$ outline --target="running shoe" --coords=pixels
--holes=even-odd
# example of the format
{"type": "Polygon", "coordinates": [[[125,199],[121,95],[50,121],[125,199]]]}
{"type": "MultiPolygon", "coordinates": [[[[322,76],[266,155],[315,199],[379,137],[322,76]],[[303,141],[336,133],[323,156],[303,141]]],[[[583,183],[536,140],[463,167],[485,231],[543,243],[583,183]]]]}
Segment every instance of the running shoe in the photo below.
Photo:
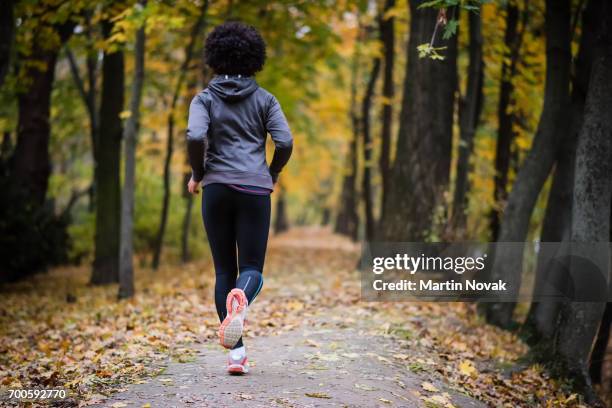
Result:
{"type": "Polygon", "coordinates": [[[230,350],[228,358],[228,362],[227,369],[228,373],[236,375],[240,375],[248,373],[249,370],[248,366],[248,362],[246,354],[245,348],[244,346],[234,350],[230,350]]]}
{"type": "Polygon", "coordinates": [[[243,290],[238,288],[235,288],[228,294],[226,302],[227,312],[227,316],[220,325],[218,333],[221,345],[226,348],[230,349],[234,347],[242,336],[248,305],[248,301],[243,290]]]}

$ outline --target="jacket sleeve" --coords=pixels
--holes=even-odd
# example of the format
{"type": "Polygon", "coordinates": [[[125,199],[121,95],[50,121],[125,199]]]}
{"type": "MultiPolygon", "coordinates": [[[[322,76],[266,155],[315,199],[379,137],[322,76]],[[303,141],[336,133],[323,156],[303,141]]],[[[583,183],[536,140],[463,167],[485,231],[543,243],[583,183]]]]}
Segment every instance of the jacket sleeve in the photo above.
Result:
{"type": "Polygon", "coordinates": [[[276,182],[278,175],[288,161],[291,155],[293,146],[293,138],[285,116],[277,99],[273,95],[268,106],[266,125],[267,130],[271,137],[275,145],[275,149],[272,160],[269,166],[270,172],[274,181],[276,182]]]}
{"type": "Polygon", "coordinates": [[[204,175],[205,157],[208,146],[208,136],[207,136],[210,120],[208,110],[201,95],[196,95],[190,104],[188,123],[186,134],[187,142],[188,157],[192,170],[192,176],[195,181],[201,181],[204,175]]]}

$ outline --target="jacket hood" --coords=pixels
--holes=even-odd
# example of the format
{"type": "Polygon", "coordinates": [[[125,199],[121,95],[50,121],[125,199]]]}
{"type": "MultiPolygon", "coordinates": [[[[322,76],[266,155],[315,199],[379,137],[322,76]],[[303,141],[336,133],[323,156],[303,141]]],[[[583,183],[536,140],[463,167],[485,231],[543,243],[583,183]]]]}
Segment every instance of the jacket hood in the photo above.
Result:
{"type": "Polygon", "coordinates": [[[244,99],[253,93],[259,87],[256,81],[251,77],[217,75],[209,82],[208,87],[213,93],[223,100],[229,102],[236,102],[244,99]]]}

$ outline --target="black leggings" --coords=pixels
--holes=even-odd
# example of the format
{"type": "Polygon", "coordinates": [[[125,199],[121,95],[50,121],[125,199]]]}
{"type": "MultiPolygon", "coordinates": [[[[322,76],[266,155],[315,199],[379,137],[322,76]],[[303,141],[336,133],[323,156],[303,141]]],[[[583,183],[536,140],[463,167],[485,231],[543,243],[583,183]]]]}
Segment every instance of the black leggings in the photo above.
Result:
{"type": "MultiPolygon", "coordinates": [[[[227,313],[226,306],[226,298],[231,289],[238,287],[244,290],[250,305],[260,291],[263,283],[262,275],[269,231],[271,206],[269,195],[257,195],[240,192],[222,184],[210,184],[204,187],[202,205],[202,215],[212,254],[216,274],[215,293],[215,301],[217,312],[221,321],[225,318],[227,313]]],[[[235,347],[242,347],[241,339],[235,347]]]]}

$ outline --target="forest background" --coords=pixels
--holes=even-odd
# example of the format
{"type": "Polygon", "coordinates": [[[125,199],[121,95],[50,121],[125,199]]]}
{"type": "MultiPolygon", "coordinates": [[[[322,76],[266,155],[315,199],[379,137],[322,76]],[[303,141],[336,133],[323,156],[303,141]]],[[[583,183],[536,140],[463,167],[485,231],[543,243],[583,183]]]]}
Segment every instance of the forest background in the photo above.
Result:
{"type": "MultiPolygon", "coordinates": [[[[94,285],[120,282],[119,297],[133,296],[133,262],[142,267],[184,263],[207,255],[207,243],[199,217],[198,201],[184,190],[190,173],[186,159],[184,133],[189,102],[213,75],[203,64],[202,51],[206,32],[223,21],[237,19],[258,27],[268,45],[268,62],[256,81],[279,98],[296,139],[293,156],[273,194],[274,230],[279,233],[292,226],[323,224],[355,240],[525,242],[540,241],[610,242],[610,131],[612,30],[608,18],[612,8],[603,0],[477,1],[322,1],[290,2],[181,0],[115,1],[4,0],[0,7],[0,130],[2,137],[0,168],[0,235],[1,281],[17,281],[59,264],[91,265],[89,282],[94,285]]],[[[545,361],[558,361],[588,395],[592,379],[599,381],[609,337],[610,307],[603,302],[556,304],[546,308],[535,302],[519,316],[523,335],[536,349],[547,350],[552,341],[555,357],[541,357],[545,361]]],[[[516,330],[515,303],[492,304],[479,308],[489,323],[516,330]]],[[[491,277],[510,272],[520,282],[522,253],[497,252],[491,277]]]]}

